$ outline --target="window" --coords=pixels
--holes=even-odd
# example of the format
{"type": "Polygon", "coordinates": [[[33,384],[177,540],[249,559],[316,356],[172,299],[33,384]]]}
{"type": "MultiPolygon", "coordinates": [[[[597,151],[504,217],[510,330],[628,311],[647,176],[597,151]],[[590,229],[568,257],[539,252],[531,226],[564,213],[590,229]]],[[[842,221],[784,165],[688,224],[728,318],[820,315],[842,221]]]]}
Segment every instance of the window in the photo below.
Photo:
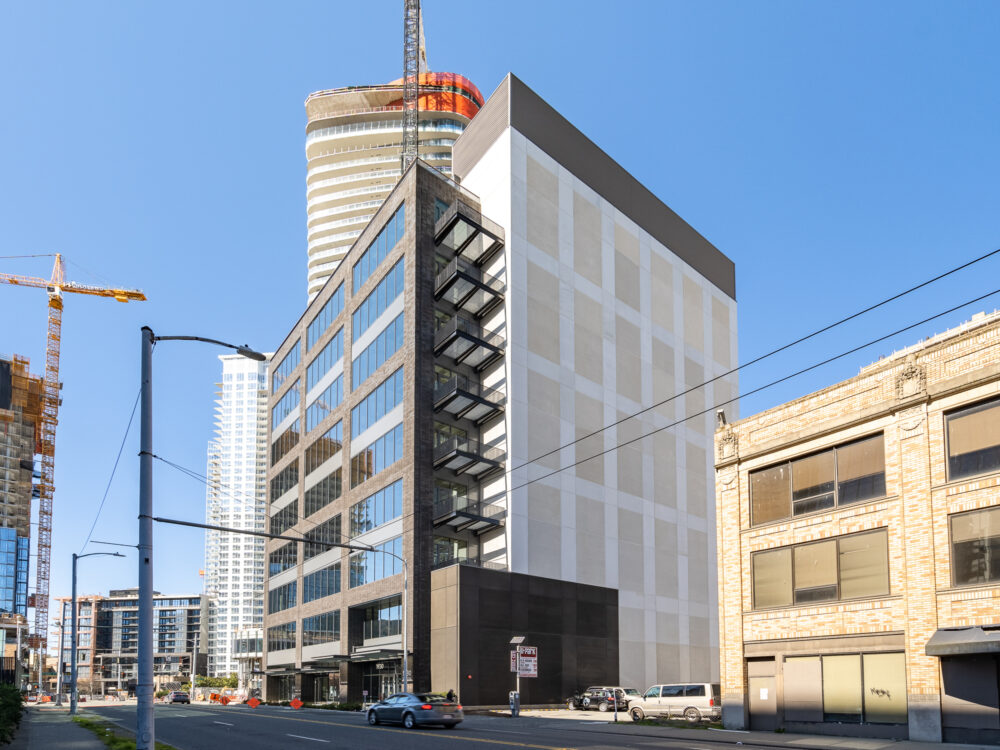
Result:
{"type": "Polygon", "coordinates": [[[889,595],[887,532],[882,529],[821,541],[754,553],[752,557],[753,601],[754,610],[818,602],[889,595]]]}
{"type": "Polygon", "coordinates": [[[271,449],[271,463],[272,467],[276,463],[294,447],[299,442],[300,420],[296,419],[272,444],[271,449]]]}
{"type": "Polygon", "coordinates": [[[297,379],[289,389],[279,400],[272,409],[272,430],[298,406],[300,399],[299,388],[299,380],[297,379]]]}
{"type": "Polygon", "coordinates": [[[339,543],[343,542],[342,533],[341,517],[339,513],[306,533],[307,542],[305,543],[303,559],[307,560],[331,549],[330,542],[339,543]]]}
{"type": "MultiPolygon", "coordinates": [[[[294,370],[300,362],[300,341],[296,340],[289,351],[278,365],[273,371],[272,380],[272,393],[277,392],[280,386],[294,370]]],[[[238,378],[242,380],[242,373],[238,378]]]]}
{"type": "Polygon", "coordinates": [[[352,338],[356,341],[403,292],[404,278],[404,261],[402,257],[358,307],[352,315],[352,338]]]}
{"type": "Polygon", "coordinates": [[[296,499],[273,515],[270,519],[270,533],[275,534],[282,534],[298,522],[298,500],[296,499]]]}
{"type": "Polygon", "coordinates": [[[402,458],[403,448],[403,427],[401,423],[381,436],[351,459],[351,488],[358,486],[402,458]]]}
{"type": "Polygon", "coordinates": [[[306,433],[310,432],[318,426],[343,400],[343,374],[335,379],[306,409],[306,433]]]}
{"type": "Polygon", "coordinates": [[[297,592],[297,582],[294,581],[274,589],[268,591],[268,613],[273,614],[296,606],[297,592]]]}
{"type": "Polygon", "coordinates": [[[270,497],[272,503],[279,498],[286,492],[297,486],[298,482],[298,460],[297,458],[271,480],[270,487],[270,497]]]}
{"type": "Polygon", "coordinates": [[[340,593],[341,589],[341,563],[338,562],[303,577],[303,604],[328,596],[340,593]]]}
{"type": "Polygon", "coordinates": [[[353,281],[353,293],[357,293],[365,282],[394,248],[403,235],[405,227],[405,202],[397,210],[359,259],[352,269],[353,281]]]}
{"type": "Polygon", "coordinates": [[[450,564],[457,560],[468,560],[468,543],[464,540],[453,539],[449,537],[434,536],[432,546],[432,567],[439,567],[450,564]]]}
{"type": "Polygon", "coordinates": [[[290,622],[280,625],[274,626],[267,628],[267,651],[277,651],[296,648],[296,622],[290,622]]]}
{"type": "Polygon", "coordinates": [[[350,534],[352,538],[371,530],[402,515],[402,480],[399,480],[355,504],[350,508],[350,534]]]}
{"type": "Polygon", "coordinates": [[[435,224],[447,211],[449,207],[449,204],[439,198],[435,198],[434,208],[435,224]]]}
{"type": "Polygon", "coordinates": [[[404,369],[400,368],[380,384],[351,411],[351,432],[352,438],[358,436],[366,429],[388,413],[403,400],[403,377],[404,369]]]}
{"type": "Polygon", "coordinates": [[[957,514],[950,517],[953,581],[956,586],[981,584],[1000,580],[1000,507],[957,514]]]}
{"type": "Polygon", "coordinates": [[[759,525],[885,496],[884,437],[880,434],[872,437],[750,473],[752,524],[759,525]]]}
{"type": "Polygon", "coordinates": [[[375,340],[354,359],[352,365],[352,385],[355,390],[389,358],[403,346],[404,327],[403,316],[402,312],[382,331],[378,335],[375,340]]]}
{"type": "Polygon", "coordinates": [[[1000,470],[1000,401],[995,400],[965,408],[946,415],[948,466],[948,474],[950,481],[969,476],[1000,470]]]}
{"type": "Polygon", "coordinates": [[[302,643],[303,647],[340,640],[340,610],[304,618],[302,622],[302,643]]]}
{"type": "Polygon", "coordinates": [[[368,640],[399,635],[401,631],[401,596],[394,596],[379,601],[365,608],[363,626],[363,639],[368,640]]]}
{"type": "Polygon", "coordinates": [[[305,491],[304,500],[305,517],[310,516],[340,497],[342,492],[342,469],[338,467],[329,475],[305,491]]]}
{"type": "Polygon", "coordinates": [[[305,455],[305,470],[306,476],[319,467],[342,449],[342,420],[338,422],[319,438],[307,447],[305,455]]]}
{"type": "Polygon", "coordinates": [[[312,348],[333,322],[344,308],[344,288],[342,283],[308,325],[307,334],[307,351],[312,348]]]}
{"type": "Polygon", "coordinates": [[[350,558],[349,579],[349,586],[352,588],[376,581],[402,572],[402,564],[400,558],[402,554],[402,537],[398,537],[375,546],[373,551],[368,551],[352,554],[350,558]]]}
{"type": "Polygon", "coordinates": [[[276,550],[271,552],[269,556],[269,576],[273,576],[297,565],[297,542],[289,542],[276,550]]]}
{"type": "Polygon", "coordinates": [[[319,381],[343,356],[343,329],[341,329],[316,356],[307,367],[307,380],[306,391],[310,391],[319,381]]]}

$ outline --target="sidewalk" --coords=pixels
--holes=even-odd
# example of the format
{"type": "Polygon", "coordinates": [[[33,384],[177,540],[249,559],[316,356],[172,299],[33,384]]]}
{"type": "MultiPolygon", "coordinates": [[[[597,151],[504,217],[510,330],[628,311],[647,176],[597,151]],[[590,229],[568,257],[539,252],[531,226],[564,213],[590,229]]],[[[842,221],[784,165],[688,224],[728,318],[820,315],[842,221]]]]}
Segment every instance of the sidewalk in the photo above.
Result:
{"type": "Polygon", "coordinates": [[[105,744],[91,732],[73,723],[70,718],[67,709],[40,709],[32,706],[24,711],[20,726],[11,744],[6,746],[12,750],[22,750],[48,748],[57,748],[61,750],[106,750],[105,744]]]}
{"type": "MultiPolygon", "coordinates": [[[[617,725],[609,715],[590,712],[568,712],[562,717],[556,711],[528,710],[516,719],[507,719],[512,722],[523,723],[527,726],[539,721],[566,721],[583,720],[591,731],[599,733],[654,738],[676,739],[698,744],[727,745],[735,748],[741,745],[762,746],[792,750],[997,750],[996,745],[983,745],[948,743],[935,743],[901,740],[741,730],[727,730],[708,728],[693,728],[655,727],[636,724],[626,715],[620,715],[617,725]],[[594,725],[605,722],[609,723],[607,727],[594,725]]],[[[503,716],[503,712],[494,712],[492,716],[503,716]]]]}

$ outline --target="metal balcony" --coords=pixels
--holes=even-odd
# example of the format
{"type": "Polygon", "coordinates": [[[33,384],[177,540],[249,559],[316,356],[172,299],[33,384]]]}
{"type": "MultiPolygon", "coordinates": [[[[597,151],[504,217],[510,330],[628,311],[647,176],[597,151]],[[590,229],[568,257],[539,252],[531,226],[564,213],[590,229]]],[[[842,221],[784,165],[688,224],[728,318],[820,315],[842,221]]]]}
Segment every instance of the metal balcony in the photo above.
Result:
{"type": "Polygon", "coordinates": [[[503,355],[504,339],[496,333],[484,331],[479,324],[462,316],[456,315],[438,329],[435,335],[434,355],[451,357],[456,363],[465,363],[479,371],[503,355]]]}
{"type": "Polygon", "coordinates": [[[434,505],[433,522],[434,527],[448,526],[455,531],[470,531],[478,536],[484,533],[502,526],[506,510],[495,504],[486,504],[478,502],[470,502],[466,497],[454,496],[437,500],[434,505]]]}
{"type": "Polygon", "coordinates": [[[479,424],[503,412],[505,401],[505,395],[497,390],[483,386],[479,383],[460,375],[456,375],[443,382],[434,382],[434,408],[435,412],[444,411],[459,419],[467,419],[479,424]]]}
{"type": "Polygon", "coordinates": [[[482,559],[480,558],[456,557],[446,558],[436,558],[432,563],[432,569],[437,569],[456,564],[500,571],[507,571],[507,565],[482,559]]]}
{"type": "Polygon", "coordinates": [[[461,255],[478,265],[482,265],[504,244],[502,228],[458,200],[440,219],[435,226],[435,241],[438,247],[446,248],[457,255],[461,255]]]}
{"type": "Polygon", "coordinates": [[[504,452],[496,447],[484,446],[478,441],[467,438],[453,437],[436,446],[434,452],[434,468],[446,468],[458,474],[468,474],[478,477],[502,468],[504,452]]]}
{"type": "Polygon", "coordinates": [[[500,278],[483,273],[482,269],[461,256],[457,256],[436,276],[435,299],[450,302],[457,310],[464,310],[478,318],[485,315],[503,300],[504,284],[500,278]]]}

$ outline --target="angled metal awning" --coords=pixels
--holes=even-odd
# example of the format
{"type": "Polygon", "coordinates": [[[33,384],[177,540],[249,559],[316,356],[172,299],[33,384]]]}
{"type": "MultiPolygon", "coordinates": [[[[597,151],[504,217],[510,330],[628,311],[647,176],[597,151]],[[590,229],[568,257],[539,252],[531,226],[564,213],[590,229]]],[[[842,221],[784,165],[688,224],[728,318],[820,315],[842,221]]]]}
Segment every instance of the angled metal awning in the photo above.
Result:
{"type": "Polygon", "coordinates": [[[990,625],[938,629],[929,640],[925,648],[926,655],[939,657],[948,656],[992,654],[1000,654],[1000,624],[990,625]]]}

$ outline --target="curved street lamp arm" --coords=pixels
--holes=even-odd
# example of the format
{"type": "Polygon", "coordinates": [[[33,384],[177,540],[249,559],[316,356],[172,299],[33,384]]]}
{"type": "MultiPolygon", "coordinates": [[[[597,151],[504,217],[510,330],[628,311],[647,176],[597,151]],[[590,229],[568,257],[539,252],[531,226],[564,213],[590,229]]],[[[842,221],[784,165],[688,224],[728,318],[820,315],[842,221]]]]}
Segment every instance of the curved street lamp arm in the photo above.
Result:
{"type": "Polygon", "coordinates": [[[162,336],[152,335],[153,342],[178,340],[183,341],[196,341],[214,344],[229,348],[234,350],[241,355],[256,361],[265,361],[266,357],[264,354],[257,352],[246,345],[235,345],[219,340],[205,337],[180,335],[174,336],[162,336]]]}

